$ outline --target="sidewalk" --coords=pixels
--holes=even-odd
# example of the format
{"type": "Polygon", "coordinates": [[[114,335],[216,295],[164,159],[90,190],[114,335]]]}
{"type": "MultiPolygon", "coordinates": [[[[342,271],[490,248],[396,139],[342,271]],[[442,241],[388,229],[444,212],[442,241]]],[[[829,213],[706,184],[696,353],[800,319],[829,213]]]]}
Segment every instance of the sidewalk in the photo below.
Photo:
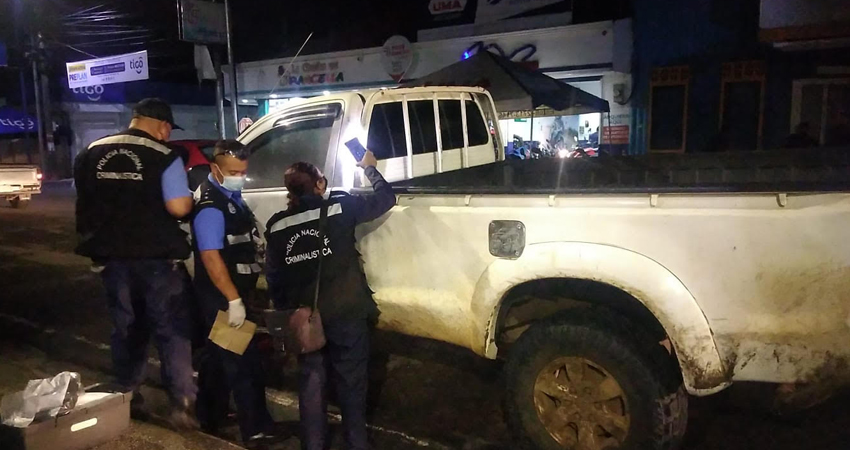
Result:
{"type": "MultiPolygon", "coordinates": [[[[49,377],[63,371],[75,371],[81,373],[83,386],[109,381],[110,362],[108,345],[93,342],[82,336],[43,327],[31,322],[0,313],[0,353],[4,358],[4,364],[0,366],[0,395],[22,389],[28,380],[49,377]]],[[[165,392],[159,388],[159,361],[150,357],[148,368],[148,383],[142,389],[146,404],[156,417],[148,423],[134,421],[129,434],[121,440],[101,446],[95,450],[127,449],[138,450],[226,450],[238,449],[238,430],[236,426],[223,430],[224,440],[198,432],[181,434],[165,428],[168,404],[165,392]]],[[[296,393],[267,388],[266,397],[270,413],[283,431],[282,442],[273,446],[270,450],[300,450],[300,442],[297,436],[298,418],[298,402],[296,393]]],[[[421,449],[446,450],[453,448],[480,450],[493,448],[489,444],[476,442],[451,447],[435,442],[416,438],[405,433],[369,424],[370,437],[375,450],[408,450],[421,449]]],[[[339,428],[340,417],[336,408],[330,405],[329,412],[332,450],[342,450],[343,441],[339,428]]]]}
{"type": "MultiPolygon", "coordinates": [[[[3,356],[3,364],[0,364],[0,396],[23,389],[30,379],[46,378],[66,370],[79,372],[84,385],[107,381],[108,377],[101,373],[75,364],[53,360],[42,352],[32,347],[0,340],[0,352],[3,356]]],[[[198,432],[181,433],[150,423],[132,421],[129,431],[118,439],[101,445],[92,450],[130,449],[137,450],[237,450],[241,447],[233,443],[198,432]]],[[[164,414],[167,405],[164,393],[151,388],[147,388],[143,391],[155,414],[164,414]]],[[[279,449],[294,450],[298,448],[297,442],[287,443],[279,449]]]]}

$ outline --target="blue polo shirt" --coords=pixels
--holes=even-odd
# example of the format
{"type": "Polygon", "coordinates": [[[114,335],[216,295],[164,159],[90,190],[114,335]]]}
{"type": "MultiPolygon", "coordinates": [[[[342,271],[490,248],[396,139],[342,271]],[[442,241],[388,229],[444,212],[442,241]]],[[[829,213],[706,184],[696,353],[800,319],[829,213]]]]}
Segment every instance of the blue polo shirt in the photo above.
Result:
{"type": "Polygon", "coordinates": [[[167,202],[176,198],[192,196],[189,186],[187,175],[184,169],[182,158],[177,158],[163,173],[161,181],[161,187],[163,195],[163,200],[167,202]]]}
{"type": "MultiPolygon", "coordinates": [[[[214,250],[219,250],[224,249],[225,223],[224,214],[219,210],[215,208],[204,208],[193,220],[194,236],[198,245],[199,251],[214,250]]],[[[231,191],[225,188],[210,174],[208,180],[226,196],[239,206],[244,208],[244,203],[240,192],[231,191]]]]}

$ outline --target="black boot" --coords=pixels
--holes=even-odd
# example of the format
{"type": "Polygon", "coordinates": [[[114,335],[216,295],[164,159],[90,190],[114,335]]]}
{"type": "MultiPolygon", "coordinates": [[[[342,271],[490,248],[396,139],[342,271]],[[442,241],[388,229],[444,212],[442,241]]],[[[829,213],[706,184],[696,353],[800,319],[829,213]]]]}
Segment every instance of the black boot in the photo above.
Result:
{"type": "Polygon", "coordinates": [[[175,429],[183,431],[196,430],[199,428],[199,424],[195,416],[192,403],[189,399],[184,398],[172,402],[171,411],[168,420],[169,422],[175,429]]]}
{"type": "Polygon", "coordinates": [[[130,404],[130,414],[132,419],[142,421],[148,421],[150,418],[150,414],[145,407],[145,399],[139,391],[134,391],[130,404]]]}

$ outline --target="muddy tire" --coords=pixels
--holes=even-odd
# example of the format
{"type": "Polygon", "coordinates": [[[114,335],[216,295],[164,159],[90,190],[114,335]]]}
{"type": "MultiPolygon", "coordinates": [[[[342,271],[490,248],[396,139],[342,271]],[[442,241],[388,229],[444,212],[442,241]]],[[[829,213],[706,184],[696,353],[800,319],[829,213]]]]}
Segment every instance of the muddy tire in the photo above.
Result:
{"type": "Polygon", "coordinates": [[[25,209],[28,207],[30,200],[26,199],[22,199],[19,197],[15,197],[11,199],[10,198],[9,202],[12,208],[17,209],[25,209]]]}
{"type": "Polygon", "coordinates": [[[579,450],[625,449],[672,450],[679,447],[684,436],[687,419],[687,397],[676,364],[663,348],[630,323],[607,312],[590,310],[573,315],[539,322],[528,329],[512,347],[506,369],[506,417],[512,430],[525,448],[540,450],[570,449],[579,450]]]}

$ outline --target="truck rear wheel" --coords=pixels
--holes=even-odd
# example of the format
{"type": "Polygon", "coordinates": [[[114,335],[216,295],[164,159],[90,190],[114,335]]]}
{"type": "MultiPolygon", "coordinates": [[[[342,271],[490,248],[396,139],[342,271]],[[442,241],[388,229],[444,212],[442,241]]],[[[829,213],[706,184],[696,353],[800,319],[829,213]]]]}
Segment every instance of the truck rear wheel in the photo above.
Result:
{"type": "Polygon", "coordinates": [[[670,450],[678,448],[684,435],[687,418],[687,395],[669,357],[660,345],[637,338],[630,330],[617,327],[625,321],[597,320],[580,313],[581,317],[544,321],[531,326],[513,346],[506,368],[507,387],[506,408],[508,423],[528,448],[541,450],[568,449],[576,450],[635,449],[670,450]]]}
{"type": "Polygon", "coordinates": [[[29,204],[30,200],[28,199],[22,199],[19,197],[15,197],[9,200],[9,201],[12,208],[17,209],[26,209],[29,204]]]}

